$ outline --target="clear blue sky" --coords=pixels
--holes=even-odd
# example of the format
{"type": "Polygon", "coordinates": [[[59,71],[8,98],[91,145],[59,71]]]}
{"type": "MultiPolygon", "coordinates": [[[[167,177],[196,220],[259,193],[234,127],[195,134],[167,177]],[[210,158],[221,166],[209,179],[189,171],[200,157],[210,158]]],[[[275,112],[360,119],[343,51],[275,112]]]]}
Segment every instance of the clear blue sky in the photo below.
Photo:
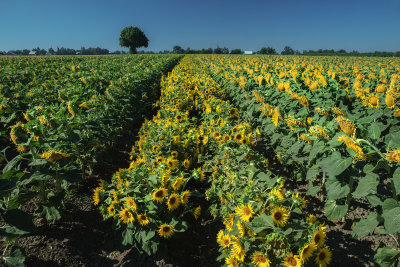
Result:
{"type": "Polygon", "coordinates": [[[139,26],[150,40],[148,50],[154,51],[169,50],[175,45],[193,49],[223,47],[257,51],[264,46],[273,46],[279,53],[286,44],[296,50],[323,49],[340,49],[365,51],[400,51],[400,0],[279,0],[239,1],[229,0],[174,0],[166,1],[144,0],[140,1],[130,0],[78,0],[61,1],[55,0],[0,0],[0,50],[5,51],[13,49],[31,49],[38,46],[43,49],[62,47],[78,49],[82,46],[107,48],[111,51],[122,50],[118,40],[120,32],[125,26],[139,26]]]}

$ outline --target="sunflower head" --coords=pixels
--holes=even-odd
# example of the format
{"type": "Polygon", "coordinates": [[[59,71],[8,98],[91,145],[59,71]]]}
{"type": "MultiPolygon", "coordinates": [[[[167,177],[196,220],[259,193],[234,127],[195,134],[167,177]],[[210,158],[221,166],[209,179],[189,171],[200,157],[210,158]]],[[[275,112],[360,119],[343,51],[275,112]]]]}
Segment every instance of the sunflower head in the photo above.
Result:
{"type": "Polygon", "coordinates": [[[167,239],[168,238],[172,236],[174,232],[174,227],[170,225],[164,224],[159,226],[158,234],[162,237],[167,239]]]}
{"type": "Polygon", "coordinates": [[[180,199],[179,197],[176,193],[172,193],[174,194],[171,194],[167,202],[168,210],[175,210],[178,206],[179,208],[180,203],[180,199]]]}
{"type": "Polygon", "coordinates": [[[280,227],[284,227],[286,225],[289,218],[289,212],[287,208],[280,206],[278,206],[273,209],[271,213],[271,216],[273,219],[274,224],[280,227]]]}

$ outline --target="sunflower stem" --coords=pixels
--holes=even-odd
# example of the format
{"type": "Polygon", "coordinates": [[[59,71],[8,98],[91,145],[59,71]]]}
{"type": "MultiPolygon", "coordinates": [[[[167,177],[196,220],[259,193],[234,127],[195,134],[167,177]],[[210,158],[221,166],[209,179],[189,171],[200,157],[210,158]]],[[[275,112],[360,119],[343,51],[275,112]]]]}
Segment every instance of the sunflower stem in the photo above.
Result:
{"type": "MultiPolygon", "coordinates": [[[[322,181],[321,186],[323,187],[321,188],[325,188],[326,178],[326,172],[323,172],[322,181]]],[[[321,196],[321,198],[320,199],[322,203],[324,199],[324,195],[322,191],[321,196]]]]}
{"type": "MultiPolygon", "coordinates": [[[[347,195],[345,203],[348,207],[351,200],[351,196],[353,188],[354,183],[354,179],[353,176],[350,176],[349,185],[350,189],[348,194],[347,195]]],[[[345,221],[345,217],[343,217],[342,220],[343,223],[345,221]]]]}

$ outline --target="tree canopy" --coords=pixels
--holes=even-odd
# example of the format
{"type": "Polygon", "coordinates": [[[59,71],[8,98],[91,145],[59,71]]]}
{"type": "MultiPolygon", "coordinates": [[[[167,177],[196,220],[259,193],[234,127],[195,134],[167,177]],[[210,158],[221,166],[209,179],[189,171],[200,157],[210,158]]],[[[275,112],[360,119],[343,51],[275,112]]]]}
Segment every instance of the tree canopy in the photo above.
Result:
{"type": "Polygon", "coordinates": [[[130,51],[131,54],[135,54],[137,53],[136,49],[140,47],[148,47],[148,39],[145,35],[142,30],[137,27],[133,27],[132,26],[128,27],[125,27],[121,32],[119,39],[120,43],[120,46],[125,47],[129,47],[130,51]]]}

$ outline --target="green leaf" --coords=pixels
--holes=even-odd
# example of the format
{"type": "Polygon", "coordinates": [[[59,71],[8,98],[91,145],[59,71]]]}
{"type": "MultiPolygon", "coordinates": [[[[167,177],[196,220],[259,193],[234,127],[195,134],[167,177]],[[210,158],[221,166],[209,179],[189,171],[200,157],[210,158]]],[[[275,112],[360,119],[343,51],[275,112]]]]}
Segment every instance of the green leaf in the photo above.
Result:
{"type": "Polygon", "coordinates": [[[400,167],[399,167],[394,171],[393,176],[392,181],[391,181],[394,185],[396,192],[397,196],[398,195],[400,194],[400,167]]]}
{"type": "Polygon", "coordinates": [[[157,184],[158,181],[157,176],[158,175],[151,175],[146,179],[149,181],[153,184],[157,184]]]}
{"type": "Polygon", "coordinates": [[[326,185],[327,193],[327,198],[330,200],[336,200],[345,197],[350,191],[349,185],[347,185],[341,186],[341,183],[335,178],[329,178],[331,179],[327,179],[326,185]]]}
{"type": "Polygon", "coordinates": [[[384,225],[387,233],[390,234],[399,233],[400,231],[400,207],[396,207],[388,210],[383,210],[382,216],[384,219],[384,225]]]}
{"type": "Polygon", "coordinates": [[[122,244],[125,246],[129,244],[130,245],[134,244],[133,243],[133,231],[131,229],[127,228],[122,232],[122,244]]]}
{"type": "Polygon", "coordinates": [[[26,258],[25,253],[22,248],[15,246],[11,247],[10,256],[6,257],[4,257],[5,262],[5,266],[14,267],[22,267],[26,265],[24,263],[26,258]]]}
{"type": "Polygon", "coordinates": [[[33,216],[21,210],[17,209],[12,209],[14,210],[9,210],[4,213],[3,216],[4,221],[8,224],[14,227],[23,232],[28,233],[34,232],[36,229],[32,221],[33,220],[33,216]]]}
{"type": "Polygon", "coordinates": [[[339,205],[333,200],[328,200],[325,205],[325,214],[329,221],[330,220],[337,220],[343,218],[347,213],[348,209],[348,205],[339,205]]]}
{"type": "Polygon", "coordinates": [[[339,152],[335,152],[329,157],[321,161],[319,164],[320,165],[322,170],[327,172],[327,173],[330,177],[334,177],[337,176],[346,170],[352,163],[352,157],[342,158],[339,152]]]}
{"type": "Polygon", "coordinates": [[[383,202],[382,201],[378,196],[374,195],[368,195],[370,196],[366,196],[366,198],[371,205],[371,206],[375,207],[380,206],[382,206],[383,202]]]}
{"type": "Polygon", "coordinates": [[[55,221],[61,219],[61,215],[59,211],[56,207],[52,206],[42,206],[41,210],[40,215],[46,218],[46,220],[51,221],[55,221]]]}
{"type": "Polygon", "coordinates": [[[377,252],[374,257],[374,260],[382,267],[390,267],[399,259],[400,255],[400,250],[391,248],[392,247],[386,246],[382,248],[378,248],[377,252]]]}
{"type": "Polygon", "coordinates": [[[263,214],[253,219],[249,225],[254,233],[259,233],[264,230],[267,229],[272,228],[272,229],[274,228],[273,219],[272,217],[265,214],[263,214]]]}
{"type": "Polygon", "coordinates": [[[313,179],[320,173],[320,169],[319,169],[318,165],[313,165],[312,167],[308,169],[306,176],[306,179],[309,181],[315,180],[313,179]]]}
{"type": "Polygon", "coordinates": [[[27,165],[32,166],[41,166],[47,164],[48,161],[44,159],[35,159],[33,160],[27,165]]]}
{"type": "Polygon", "coordinates": [[[377,186],[379,183],[379,177],[378,175],[373,173],[369,173],[364,177],[360,179],[359,180],[358,185],[356,189],[352,194],[354,198],[360,198],[364,197],[368,195],[372,195],[377,193],[377,186]]]}
{"type": "Polygon", "coordinates": [[[319,185],[314,186],[311,182],[309,182],[308,189],[306,193],[308,195],[310,195],[315,196],[320,190],[321,189],[319,185]]]}
{"type": "Polygon", "coordinates": [[[377,213],[373,212],[371,213],[370,213],[366,219],[362,219],[358,222],[355,223],[353,228],[352,235],[352,236],[356,238],[360,238],[373,233],[375,228],[377,227],[379,223],[377,213]]]}
{"type": "Polygon", "coordinates": [[[368,133],[370,138],[374,140],[379,140],[379,139],[381,135],[381,131],[379,125],[375,122],[371,124],[368,129],[368,133]]]}

